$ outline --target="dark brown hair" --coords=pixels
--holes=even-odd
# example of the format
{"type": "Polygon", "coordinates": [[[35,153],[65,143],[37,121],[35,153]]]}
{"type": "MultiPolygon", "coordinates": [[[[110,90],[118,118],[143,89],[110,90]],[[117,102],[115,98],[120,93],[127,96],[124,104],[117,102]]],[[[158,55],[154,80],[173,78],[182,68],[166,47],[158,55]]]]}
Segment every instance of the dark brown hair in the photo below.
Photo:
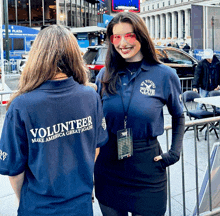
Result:
{"type": "Polygon", "coordinates": [[[12,95],[7,106],[7,110],[10,105],[13,99],[22,94],[33,90],[48,80],[50,80],[55,77],[57,73],[61,71],[67,75],[68,77],[72,76],[74,80],[81,84],[85,84],[88,80],[87,70],[84,64],[77,41],[75,37],[69,30],[64,27],[57,25],[52,25],[46,28],[45,28],[39,32],[33,44],[30,52],[25,66],[20,78],[19,83],[18,91],[12,95]]]}
{"type": "Polygon", "coordinates": [[[141,51],[144,59],[151,64],[159,64],[160,62],[157,57],[153,42],[152,41],[146,26],[143,20],[140,16],[135,13],[129,12],[121,12],[123,13],[118,13],[110,22],[108,25],[107,29],[107,33],[108,49],[105,64],[106,69],[105,74],[102,81],[103,87],[102,91],[105,91],[110,94],[116,94],[116,86],[119,78],[118,71],[118,70],[123,69],[123,68],[125,64],[125,59],[121,57],[121,55],[115,50],[114,45],[110,43],[110,37],[113,33],[113,28],[115,24],[122,23],[129,23],[133,26],[134,32],[136,35],[137,40],[140,42],[141,46],[141,51]]]}

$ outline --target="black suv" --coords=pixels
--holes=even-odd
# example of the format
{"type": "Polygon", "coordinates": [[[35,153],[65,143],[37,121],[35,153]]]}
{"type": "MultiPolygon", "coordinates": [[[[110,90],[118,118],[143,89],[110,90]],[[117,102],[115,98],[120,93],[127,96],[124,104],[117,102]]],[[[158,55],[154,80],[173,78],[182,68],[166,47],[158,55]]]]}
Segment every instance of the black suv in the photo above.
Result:
{"type": "MultiPolygon", "coordinates": [[[[164,64],[176,69],[177,73],[180,78],[189,77],[193,77],[194,75],[195,68],[199,61],[184,51],[180,49],[172,47],[156,46],[155,45],[157,55],[160,61],[164,63],[164,64]]],[[[84,55],[83,57],[85,61],[87,66],[90,70],[91,74],[91,81],[94,82],[96,76],[101,68],[104,67],[106,54],[107,52],[107,47],[104,45],[100,45],[96,46],[90,46],[87,51],[84,55]]]]}

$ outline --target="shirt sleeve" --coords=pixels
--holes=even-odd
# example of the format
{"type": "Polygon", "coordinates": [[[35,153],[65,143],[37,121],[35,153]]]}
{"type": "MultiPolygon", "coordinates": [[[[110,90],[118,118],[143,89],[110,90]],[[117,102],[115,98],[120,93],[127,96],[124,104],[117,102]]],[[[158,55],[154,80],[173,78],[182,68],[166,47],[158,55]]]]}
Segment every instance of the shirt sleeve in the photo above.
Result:
{"type": "Polygon", "coordinates": [[[102,68],[98,74],[96,78],[95,84],[97,85],[97,92],[100,96],[101,94],[102,86],[101,81],[104,75],[105,69],[106,68],[102,68]]]}
{"type": "Polygon", "coordinates": [[[13,109],[11,104],[8,111],[6,114],[5,120],[3,126],[1,138],[0,143],[0,174],[5,175],[14,176],[19,174],[23,172],[25,169],[27,163],[28,157],[28,145],[24,122],[22,122],[18,111],[13,109]]]}
{"type": "Polygon", "coordinates": [[[169,76],[169,80],[167,83],[169,84],[168,89],[167,102],[167,106],[170,114],[174,117],[180,117],[183,112],[182,94],[180,82],[179,78],[176,73],[172,73],[170,77],[169,76]]]}
{"type": "Polygon", "coordinates": [[[201,83],[202,75],[201,77],[203,70],[203,61],[200,61],[196,67],[195,69],[194,78],[192,82],[192,87],[195,88],[199,88],[199,87],[201,83]]]}
{"type": "Polygon", "coordinates": [[[108,135],[106,121],[104,116],[103,111],[101,100],[98,94],[97,107],[98,107],[97,114],[98,118],[97,119],[98,122],[97,123],[98,131],[97,129],[98,133],[97,138],[98,139],[97,142],[97,147],[100,147],[107,143],[108,139],[108,135]]]}

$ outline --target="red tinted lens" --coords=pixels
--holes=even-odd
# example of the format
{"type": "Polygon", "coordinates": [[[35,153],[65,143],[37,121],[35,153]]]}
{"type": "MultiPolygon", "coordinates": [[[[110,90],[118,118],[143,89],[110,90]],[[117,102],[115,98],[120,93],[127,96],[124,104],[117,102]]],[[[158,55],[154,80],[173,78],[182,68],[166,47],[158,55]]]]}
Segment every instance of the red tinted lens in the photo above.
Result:
{"type": "Polygon", "coordinates": [[[136,41],[136,37],[135,33],[129,33],[124,36],[124,37],[127,42],[131,44],[132,44],[136,41]]]}
{"type": "Polygon", "coordinates": [[[117,45],[121,40],[122,36],[120,35],[111,35],[110,38],[111,43],[117,45]]]}

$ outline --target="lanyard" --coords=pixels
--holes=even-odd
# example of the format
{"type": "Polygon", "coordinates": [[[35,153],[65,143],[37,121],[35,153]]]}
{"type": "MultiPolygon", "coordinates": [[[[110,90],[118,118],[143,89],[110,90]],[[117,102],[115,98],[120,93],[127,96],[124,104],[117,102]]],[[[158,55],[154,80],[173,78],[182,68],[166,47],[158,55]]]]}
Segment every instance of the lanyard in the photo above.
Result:
{"type": "Polygon", "coordinates": [[[128,105],[127,110],[125,110],[124,99],[123,100],[122,90],[122,86],[120,90],[120,94],[122,101],[124,115],[124,129],[126,129],[127,123],[128,113],[131,101],[133,95],[134,89],[136,78],[135,76],[134,80],[135,79],[132,87],[132,91],[130,96],[128,105]]]}

